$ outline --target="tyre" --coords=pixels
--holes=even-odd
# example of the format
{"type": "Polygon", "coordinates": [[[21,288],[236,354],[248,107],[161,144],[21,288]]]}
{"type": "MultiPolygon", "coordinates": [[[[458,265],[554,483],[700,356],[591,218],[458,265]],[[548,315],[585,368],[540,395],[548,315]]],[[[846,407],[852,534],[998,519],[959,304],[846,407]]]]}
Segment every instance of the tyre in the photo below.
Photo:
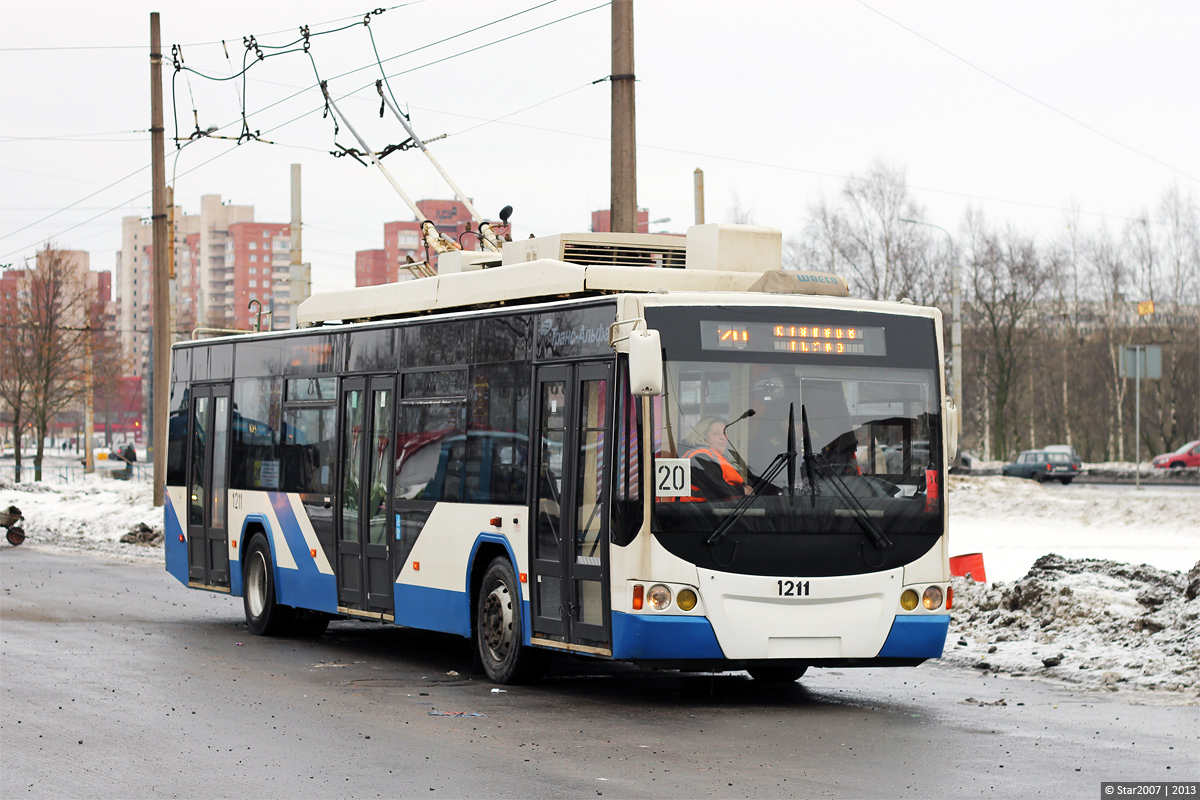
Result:
{"type": "Polygon", "coordinates": [[[292,608],[277,603],[271,555],[265,537],[261,534],[253,534],[243,559],[243,598],[247,626],[252,634],[264,636],[278,636],[289,632],[296,611],[292,608]]]}
{"type": "Polygon", "coordinates": [[[764,664],[748,667],[747,670],[752,678],[757,682],[769,684],[786,684],[793,683],[805,674],[808,665],[784,662],[776,664],[764,664]]]}
{"type": "Polygon", "coordinates": [[[1068,485],[1072,482],[1073,478],[1067,477],[1063,478],[1061,478],[1060,481],[1064,486],[1068,485]]]}
{"type": "Polygon", "coordinates": [[[490,680],[502,684],[513,684],[526,682],[535,678],[540,672],[544,662],[543,654],[524,645],[519,584],[507,558],[497,557],[489,564],[481,583],[477,602],[475,638],[483,669],[490,680]]]}

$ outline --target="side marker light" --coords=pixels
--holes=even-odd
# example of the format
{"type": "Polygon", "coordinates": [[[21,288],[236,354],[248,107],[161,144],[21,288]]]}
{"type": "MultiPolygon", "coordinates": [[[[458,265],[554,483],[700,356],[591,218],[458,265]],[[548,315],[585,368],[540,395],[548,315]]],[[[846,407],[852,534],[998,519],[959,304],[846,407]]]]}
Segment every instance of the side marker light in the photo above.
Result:
{"type": "Polygon", "coordinates": [[[417,560],[412,562],[413,570],[415,571],[419,571],[420,569],[420,564],[417,560]]]}
{"type": "Polygon", "coordinates": [[[951,611],[953,600],[953,591],[952,587],[947,587],[946,596],[946,609],[951,611]]]}
{"type": "Polygon", "coordinates": [[[519,583],[527,583],[528,578],[527,573],[519,573],[519,583]]]}

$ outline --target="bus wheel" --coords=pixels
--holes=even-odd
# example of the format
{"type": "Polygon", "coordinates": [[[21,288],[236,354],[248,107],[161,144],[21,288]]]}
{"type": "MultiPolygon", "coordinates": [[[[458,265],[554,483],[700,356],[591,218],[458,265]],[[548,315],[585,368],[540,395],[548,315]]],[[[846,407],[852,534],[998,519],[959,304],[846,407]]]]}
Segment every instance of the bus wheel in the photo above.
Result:
{"type": "Polygon", "coordinates": [[[245,615],[250,632],[256,635],[275,636],[288,632],[293,619],[294,609],[277,603],[272,563],[269,549],[264,535],[254,534],[245,552],[243,563],[243,595],[245,615]]]}
{"type": "Polygon", "coordinates": [[[476,633],[477,647],[485,673],[494,682],[504,684],[522,683],[535,677],[541,665],[541,654],[524,645],[521,614],[519,585],[509,561],[503,557],[497,557],[490,564],[481,583],[476,614],[476,633]]]}
{"type": "Polygon", "coordinates": [[[752,678],[757,682],[772,684],[786,684],[794,682],[804,675],[807,669],[807,665],[790,663],[780,663],[778,664],[765,664],[748,667],[747,670],[752,678]]]}

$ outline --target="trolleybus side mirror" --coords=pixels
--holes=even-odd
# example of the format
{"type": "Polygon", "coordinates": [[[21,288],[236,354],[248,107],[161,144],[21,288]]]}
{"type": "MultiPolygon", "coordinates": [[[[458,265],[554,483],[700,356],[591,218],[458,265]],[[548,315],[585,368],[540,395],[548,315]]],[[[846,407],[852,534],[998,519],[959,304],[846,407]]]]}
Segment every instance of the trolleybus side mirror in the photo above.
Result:
{"type": "Polygon", "coordinates": [[[945,411],[946,421],[945,428],[947,441],[946,445],[947,455],[947,463],[952,463],[957,454],[961,429],[961,413],[951,398],[947,397],[945,401],[945,411]]]}
{"type": "Polygon", "coordinates": [[[663,367],[660,338],[658,330],[633,330],[629,336],[629,379],[632,394],[640,396],[656,396],[663,394],[663,381],[662,377],[663,367]]]}

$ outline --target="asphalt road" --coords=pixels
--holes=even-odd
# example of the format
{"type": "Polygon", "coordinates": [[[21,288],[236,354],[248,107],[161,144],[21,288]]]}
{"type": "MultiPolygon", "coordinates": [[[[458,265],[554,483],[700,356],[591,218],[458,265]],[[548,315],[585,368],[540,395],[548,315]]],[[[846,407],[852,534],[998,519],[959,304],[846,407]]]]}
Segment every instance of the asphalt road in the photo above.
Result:
{"type": "Polygon", "coordinates": [[[493,685],[471,672],[470,651],[463,640],[390,627],[338,622],[319,640],[263,639],[246,632],[239,599],[187,590],[158,568],[45,553],[26,546],[0,549],[0,796],[17,797],[476,797],[485,798],[632,797],[1098,797],[1102,780],[1184,781],[1200,779],[1200,708],[1168,704],[1164,696],[1077,691],[1024,678],[1004,678],[933,664],[910,670],[817,670],[783,690],[764,689],[744,675],[686,676],[569,660],[556,662],[557,674],[535,686],[492,692],[493,685]]]}

